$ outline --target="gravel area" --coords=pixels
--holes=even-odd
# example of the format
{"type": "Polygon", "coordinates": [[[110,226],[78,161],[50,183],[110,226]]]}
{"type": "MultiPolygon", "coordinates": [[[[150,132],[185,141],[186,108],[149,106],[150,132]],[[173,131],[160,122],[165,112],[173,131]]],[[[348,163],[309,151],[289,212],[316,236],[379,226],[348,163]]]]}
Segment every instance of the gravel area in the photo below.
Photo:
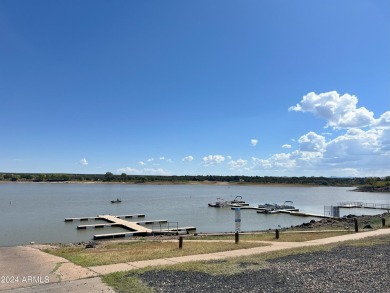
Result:
{"type": "Polygon", "coordinates": [[[149,271],[140,276],[143,281],[154,288],[156,292],[174,293],[181,292],[282,292],[374,292],[390,292],[390,243],[364,247],[342,246],[331,250],[288,256],[268,261],[267,269],[253,270],[230,276],[214,276],[202,273],[167,271],[149,271]]]}

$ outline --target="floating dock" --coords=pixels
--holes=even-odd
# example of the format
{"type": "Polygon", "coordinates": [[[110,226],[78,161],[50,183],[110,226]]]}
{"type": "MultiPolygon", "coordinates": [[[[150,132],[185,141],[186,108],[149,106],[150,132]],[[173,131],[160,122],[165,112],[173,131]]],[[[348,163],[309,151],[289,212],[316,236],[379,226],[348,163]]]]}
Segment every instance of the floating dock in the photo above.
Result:
{"type": "Polygon", "coordinates": [[[293,216],[309,217],[326,218],[334,218],[333,216],[329,216],[317,214],[307,213],[295,211],[287,210],[281,210],[278,212],[282,213],[286,213],[293,216]]]}
{"type": "Polygon", "coordinates": [[[94,239],[102,239],[119,238],[137,236],[157,235],[176,234],[187,234],[190,232],[195,232],[197,228],[193,227],[183,227],[169,228],[169,222],[166,220],[145,221],[131,222],[120,218],[142,218],[146,216],[143,214],[137,214],[135,215],[123,215],[119,216],[105,215],[100,215],[96,217],[68,218],[65,219],[65,222],[81,221],[96,220],[103,220],[109,223],[103,224],[79,225],[78,224],[77,229],[99,228],[114,227],[120,227],[125,229],[130,232],[125,232],[113,233],[94,235],[94,239]],[[161,229],[156,230],[150,229],[141,225],[141,224],[148,225],[159,224],[161,229]],[[168,229],[161,228],[161,224],[168,224],[168,229]]]}
{"type": "Polygon", "coordinates": [[[384,204],[372,203],[356,202],[348,201],[346,202],[341,202],[337,203],[337,207],[342,208],[359,208],[374,209],[378,209],[390,211],[390,204],[384,204]]]}
{"type": "MultiPolygon", "coordinates": [[[[90,217],[72,218],[67,218],[66,217],[65,222],[80,221],[97,220],[101,220],[100,216],[96,216],[98,217],[90,217]]],[[[125,215],[115,216],[118,218],[144,218],[145,216],[145,214],[135,214],[133,215],[125,215]]]]}

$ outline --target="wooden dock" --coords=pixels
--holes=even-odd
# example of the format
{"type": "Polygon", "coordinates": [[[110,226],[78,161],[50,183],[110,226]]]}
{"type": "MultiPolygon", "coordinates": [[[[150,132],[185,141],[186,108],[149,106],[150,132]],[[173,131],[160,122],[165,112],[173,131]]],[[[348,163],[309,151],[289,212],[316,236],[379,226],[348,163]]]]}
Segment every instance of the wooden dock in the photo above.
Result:
{"type": "Polygon", "coordinates": [[[152,230],[142,226],[135,222],[131,222],[129,221],[123,220],[115,216],[107,215],[99,215],[98,218],[117,225],[130,231],[146,233],[152,233],[152,230]]]}
{"type": "Polygon", "coordinates": [[[119,238],[137,236],[157,235],[176,234],[180,234],[192,232],[196,231],[196,227],[183,227],[169,228],[169,222],[166,220],[145,221],[131,222],[120,218],[142,218],[146,216],[143,214],[137,214],[135,215],[123,215],[119,216],[105,215],[99,215],[96,217],[68,218],[65,219],[65,222],[81,221],[96,220],[103,220],[109,223],[103,224],[79,225],[78,224],[77,229],[99,228],[114,227],[120,227],[125,229],[130,232],[125,232],[113,233],[94,235],[94,239],[102,239],[119,238]],[[150,229],[143,226],[140,224],[148,225],[159,224],[160,228],[157,230],[150,229]],[[166,229],[162,228],[160,224],[168,224],[168,228],[166,229]]]}

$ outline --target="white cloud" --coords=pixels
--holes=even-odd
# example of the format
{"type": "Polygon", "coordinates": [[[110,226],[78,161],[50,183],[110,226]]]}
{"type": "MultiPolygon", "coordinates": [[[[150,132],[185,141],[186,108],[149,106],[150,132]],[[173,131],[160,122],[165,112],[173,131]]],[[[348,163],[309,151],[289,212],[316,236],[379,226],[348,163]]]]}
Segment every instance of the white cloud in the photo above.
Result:
{"type": "Polygon", "coordinates": [[[310,132],[300,137],[298,141],[300,144],[300,151],[317,152],[323,152],[325,149],[326,145],[325,141],[325,137],[317,134],[314,132],[310,132]]]}
{"type": "Polygon", "coordinates": [[[126,168],[121,168],[116,171],[119,173],[125,173],[129,175],[163,175],[161,176],[168,175],[172,175],[171,172],[161,168],[153,169],[155,168],[148,168],[138,169],[130,167],[124,167],[126,168]]]}
{"type": "Polygon", "coordinates": [[[154,161],[154,158],[150,158],[145,161],[150,162],[154,161]]]}
{"type": "Polygon", "coordinates": [[[158,159],[162,160],[165,160],[165,157],[163,156],[158,159]]]}
{"type": "Polygon", "coordinates": [[[207,166],[219,164],[225,161],[225,157],[221,155],[210,155],[202,158],[203,162],[202,164],[205,166],[207,166]]]}
{"type": "Polygon", "coordinates": [[[290,149],[292,146],[289,144],[285,144],[281,146],[283,147],[282,148],[286,149],[290,149]]]}
{"type": "Polygon", "coordinates": [[[379,119],[377,119],[373,125],[373,126],[377,127],[390,128],[390,111],[387,111],[381,115],[379,119]]]}
{"type": "Polygon", "coordinates": [[[363,127],[373,124],[375,120],[373,116],[373,112],[368,111],[365,107],[356,108],[358,100],[357,97],[349,94],[340,95],[335,91],[332,92],[322,93],[318,95],[313,92],[309,93],[295,106],[290,107],[289,111],[311,112],[318,117],[323,118],[327,120],[327,127],[340,128],[363,127]]]}
{"type": "Polygon", "coordinates": [[[275,154],[270,157],[267,159],[262,159],[254,157],[252,157],[252,162],[255,167],[259,167],[262,169],[290,169],[295,167],[296,166],[296,162],[295,158],[293,158],[292,154],[286,153],[278,153],[280,154],[275,154]]]}
{"type": "Polygon", "coordinates": [[[229,167],[230,165],[230,170],[233,170],[240,169],[246,166],[247,164],[247,160],[239,159],[237,160],[232,160],[228,162],[229,167]]]}
{"type": "Polygon", "coordinates": [[[337,162],[346,161],[361,161],[362,158],[359,156],[366,155],[373,155],[378,153],[380,149],[379,139],[383,132],[375,130],[371,130],[365,131],[357,128],[353,128],[348,130],[345,134],[339,136],[328,143],[326,149],[326,157],[339,160],[337,162]]]}
{"type": "Polygon", "coordinates": [[[142,166],[145,165],[146,165],[146,163],[142,161],[141,160],[138,164],[142,166]]]}
{"type": "Polygon", "coordinates": [[[252,146],[256,146],[258,142],[258,140],[256,139],[251,139],[251,144],[252,146]]]}
{"type": "Polygon", "coordinates": [[[192,162],[194,158],[192,158],[194,157],[190,155],[185,157],[181,160],[184,162],[192,162]]]}
{"type": "Polygon", "coordinates": [[[82,158],[79,162],[80,165],[87,166],[88,164],[88,160],[87,162],[86,158],[82,158]]]}
{"type": "Polygon", "coordinates": [[[229,160],[232,160],[232,157],[231,156],[227,156],[228,161],[229,160]]]}

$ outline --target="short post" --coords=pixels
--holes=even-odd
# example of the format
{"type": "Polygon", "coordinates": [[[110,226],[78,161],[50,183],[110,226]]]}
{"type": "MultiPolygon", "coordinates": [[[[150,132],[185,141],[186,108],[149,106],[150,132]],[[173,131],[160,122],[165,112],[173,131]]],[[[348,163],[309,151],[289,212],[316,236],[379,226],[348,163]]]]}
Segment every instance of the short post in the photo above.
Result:
{"type": "Polygon", "coordinates": [[[183,238],[181,235],[179,238],[179,249],[182,249],[183,245],[183,238]]]}
{"type": "Polygon", "coordinates": [[[385,220],[386,222],[385,218],[382,218],[382,227],[385,227],[385,220]]]}
{"type": "Polygon", "coordinates": [[[279,231],[277,228],[275,231],[275,238],[278,239],[279,239],[279,231]]]}
{"type": "Polygon", "coordinates": [[[239,242],[239,233],[237,232],[235,232],[235,244],[238,244],[239,242]]]}
{"type": "Polygon", "coordinates": [[[358,232],[358,222],[356,218],[354,218],[354,220],[355,232],[358,232]]]}

